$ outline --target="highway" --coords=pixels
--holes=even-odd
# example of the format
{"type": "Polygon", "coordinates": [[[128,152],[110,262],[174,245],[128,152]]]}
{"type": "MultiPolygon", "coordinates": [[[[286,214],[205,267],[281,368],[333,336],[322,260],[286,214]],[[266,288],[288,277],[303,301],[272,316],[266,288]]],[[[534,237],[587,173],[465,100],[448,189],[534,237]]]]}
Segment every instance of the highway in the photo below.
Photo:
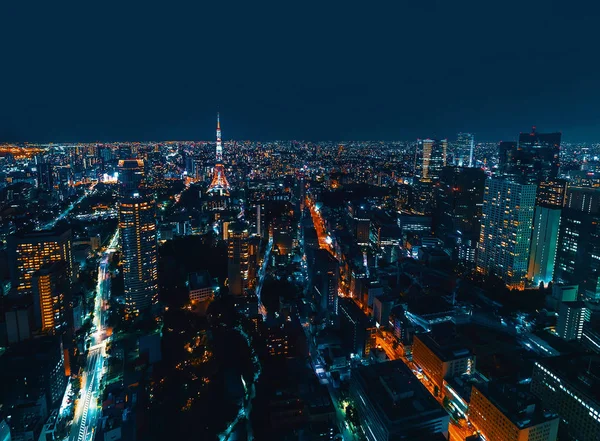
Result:
{"type": "Polygon", "coordinates": [[[92,332],[90,336],[90,346],[87,357],[85,369],[82,375],[80,395],[76,407],[69,437],[69,441],[90,441],[94,439],[96,426],[100,413],[98,409],[98,403],[100,392],[100,382],[102,378],[106,354],[105,350],[106,336],[106,314],[110,292],[110,274],[109,270],[110,258],[116,249],[118,241],[118,229],[113,236],[99,263],[97,287],[94,308],[94,314],[92,332]]]}

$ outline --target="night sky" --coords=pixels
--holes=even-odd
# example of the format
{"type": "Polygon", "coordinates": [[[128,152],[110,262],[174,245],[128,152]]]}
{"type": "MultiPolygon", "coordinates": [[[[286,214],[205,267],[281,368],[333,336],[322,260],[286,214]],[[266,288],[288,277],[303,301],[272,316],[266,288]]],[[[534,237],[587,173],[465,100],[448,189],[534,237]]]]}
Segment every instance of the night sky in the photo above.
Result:
{"type": "Polygon", "coordinates": [[[473,131],[480,140],[512,139],[533,125],[544,131],[562,131],[566,140],[600,141],[600,7],[594,1],[458,1],[279,1],[275,2],[255,1],[41,1],[7,0],[0,2],[0,141],[98,141],[119,140],[214,139],[215,113],[222,112],[223,139],[296,139],[319,140],[404,139],[433,136],[454,138],[457,131],[473,131]]]}

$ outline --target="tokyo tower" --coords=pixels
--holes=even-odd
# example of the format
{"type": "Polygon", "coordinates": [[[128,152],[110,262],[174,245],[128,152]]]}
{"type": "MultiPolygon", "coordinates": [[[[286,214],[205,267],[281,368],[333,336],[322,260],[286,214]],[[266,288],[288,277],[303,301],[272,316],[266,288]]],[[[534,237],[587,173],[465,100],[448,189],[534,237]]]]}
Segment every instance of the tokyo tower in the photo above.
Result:
{"type": "Polygon", "coordinates": [[[213,178],[211,184],[209,185],[208,192],[210,195],[229,196],[229,192],[230,186],[225,175],[225,169],[223,163],[222,144],[220,122],[219,114],[217,114],[216,145],[216,163],[213,172],[213,178]]]}

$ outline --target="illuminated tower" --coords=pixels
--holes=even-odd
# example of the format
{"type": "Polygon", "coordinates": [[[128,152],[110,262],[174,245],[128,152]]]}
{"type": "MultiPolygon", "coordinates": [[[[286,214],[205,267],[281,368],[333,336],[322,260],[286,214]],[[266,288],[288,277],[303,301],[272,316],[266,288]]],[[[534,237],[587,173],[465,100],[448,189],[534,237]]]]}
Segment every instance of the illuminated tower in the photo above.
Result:
{"type": "Polygon", "coordinates": [[[220,119],[218,113],[217,117],[216,142],[216,163],[214,168],[212,181],[208,189],[208,193],[212,195],[229,196],[229,192],[230,186],[225,175],[225,169],[223,164],[222,143],[221,136],[220,119]]]}
{"type": "Polygon", "coordinates": [[[246,224],[235,222],[228,225],[228,270],[229,292],[233,295],[243,295],[245,290],[248,286],[249,278],[249,241],[248,243],[249,234],[246,224]]]}

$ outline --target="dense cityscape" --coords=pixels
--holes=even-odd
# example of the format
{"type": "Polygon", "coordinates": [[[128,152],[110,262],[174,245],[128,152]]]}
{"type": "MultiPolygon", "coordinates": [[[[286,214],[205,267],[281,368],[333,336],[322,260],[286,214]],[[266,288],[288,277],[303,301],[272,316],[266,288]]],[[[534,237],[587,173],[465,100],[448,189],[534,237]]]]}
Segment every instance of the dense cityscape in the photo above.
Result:
{"type": "Polygon", "coordinates": [[[233,440],[504,441],[600,440],[600,143],[569,143],[561,133],[529,129],[506,141],[483,141],[468,133],[395,142],[234,141],[227,139],[227,118],[216,115],[216,133],[206,133],[208,141],[0,144],[0,309],[0,440],[129,441],[163,439],[233,440]]]}

